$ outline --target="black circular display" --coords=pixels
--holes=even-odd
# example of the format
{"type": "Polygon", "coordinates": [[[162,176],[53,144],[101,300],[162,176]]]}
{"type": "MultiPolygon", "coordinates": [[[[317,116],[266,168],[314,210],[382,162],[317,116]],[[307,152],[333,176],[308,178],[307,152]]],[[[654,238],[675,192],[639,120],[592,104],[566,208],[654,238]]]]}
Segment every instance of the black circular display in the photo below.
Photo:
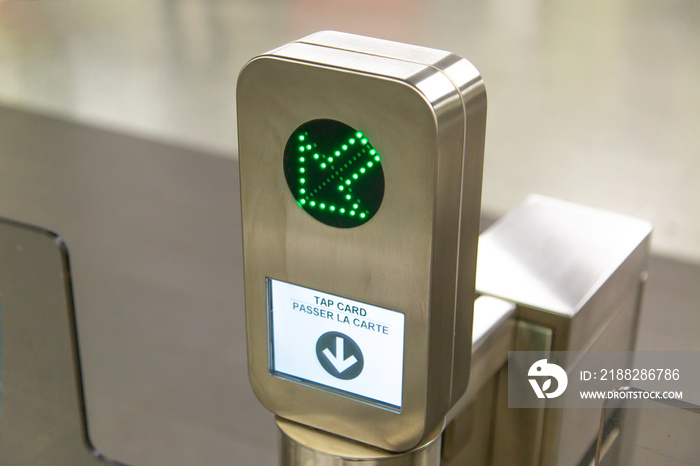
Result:
{"type": "Polygon", "coordinates": [[[334,377],[344,380],[350,380],[355,378],[360,375],[364,367],[364,358],[361,350],[355,341],[348,336],[338,332],[332,331],[324,334],[317,340],[316,351],[317,357],[322,367],[330,374],[334,377]]]}
{"type": "Polygon", "coordinates": [[[307,122],[298,127],[288,139],[284,153],[284,171],[287,183],[297,204],[314,218],[325,224],[340,228],[351,228],[364,224],[374,216],[381,205],[384,193],[384,177],[381,162],[381,156],[364,133],[336,120],[326,119],[315,119],[307,122]]]}

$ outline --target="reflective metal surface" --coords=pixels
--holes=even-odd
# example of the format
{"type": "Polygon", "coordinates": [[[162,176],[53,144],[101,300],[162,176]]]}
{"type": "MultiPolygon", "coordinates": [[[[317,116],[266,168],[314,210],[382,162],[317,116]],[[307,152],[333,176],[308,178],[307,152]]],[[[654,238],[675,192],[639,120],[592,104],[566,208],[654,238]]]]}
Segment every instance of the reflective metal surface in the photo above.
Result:
{"type": "MultiPolygon", "coordinates": [[[[483,173],[487,98],[482,79],[478,71],[469,61],[449,52],[390,41],[384,41],[330,31],[324,31],[300,40],[310,43],[421,64],[440,72],[456,87],[464,112],[464,132],[462,136],[462,178],[460,184],[460,211],[452,217],[459,217],[459,224],[454,306],[455,310],[454,334],[461,337],[454,338],[452,356],[452,385],[450,399],[450,407],[463,395],[467,387],[470,373],[472,313],[474,297],[473,285],[476,271],[475,258],[478,239],[479,223],[475,221],[481,206],[481,193],[483,173]]],[[[439,175],[437,183],[440,187],[437,198],[439,211],[448,194],[447,181],[451,177],[446,173],[451,170],[444,156],[438,161],[439,175]]],[[[438,97],[434,76],[416,83],[417,89],[436,104],[446,97],[438,97]]],[[[448,131],[442,129],[439,151],[446,153],[454,149],[448,131]]],[[[440,277],[436,264],[433,268],[434,281],[452,279],[450,270],[440,277]]],[[[435,247],[433,255],[447,262],[454,260],[447,251],[440,255],[440,247],[435,247]]],[[[444,223],[444,230],[454,227],[445,220],[446,214],[441,213],[437,225],[444,223]]],[[[441,102],[435,109],[440,112],[445,104],[441,102]]],[[[437,228],[435,235],[442,236],[443,232],[437,228]]]]}
{"type": "MultiPolygon", "coordinates": [[[[632,350],[635,342],[651,229],[647,223],[613,214],[533,195],[521,206],[498,221],[480,236],[477,291],[486,294],[478,299],[488,316],[482,324],[477,313],[473,338],[475,386],[450,414],[443,438],[443,454],[441,460],[445,466],[456,465],[468,459],[472,464],[565,465],[579,465],[590,461],[600,420],[598,409],[553,409],[543,399],[537,409],[509,409],[508,404],[508,375],[504,365],[508,350],[520,351],[587,350],[632,350]]],[[[577,361],[569,361],[566,370],[574,374],[577,361]]],[[[322,450],[325,446],[319,442],[311,445],[322,450]]]]}
{"type": "Polygon", "coordinates": [[[238,120],[249,364],[251,383],[261,402],[277,415],[359,441],[395,451],[409,450],[441,422],[450,406],[465,389],[468,376],[474,275],[486,108],[485,93],[480,76],[472,66],[446,52],[419,49],[423,62],[401,54],[409,46],[382,42],[397,58],[361,52],[363,45],[373,40],[361,37],[358,51],[335,48],[353,42],[353,36],[325,33],[288,44],[252,60],[242,71],[238,83],[238,120]],[[265,281],[269,277],[401,312],[405,315],[403,405],[400,415],[270,376],[265,281]],[[381,154],[386,186],[381,210],[361,228],[334,229],[309,218],[289,193],[281,167],[285,141],[300,124],[320,117],[341,121],[368,134],[381,154]],[[314,44],[318,38],[335,47],[314,44]],[[454,337],[467,336],[455,344],[454,337]],[[441,63],[450,74],[439,69],[441,63]]]}
{"type": "Polygon", "coordinates": [[[515,304],[506,301],[482,295],[475,301],[474,312],[474,324],[472,337],[473,353],[469,387],[463,396],[448,413],[447,426],[443,434],[443,447],[441,465],[446,466],[456,466],[466,464],[487,464],[492,457],[493,435],[495,420],[495,403],[501,371],[508,358],[508,351],[514,349],[517,325],[515,318],[515,304]]]}
{"type": "MultiPolygon", "coordinates": [[[[550,332],[551,343],[540,349],[557,351],[608,350],[630,351],[634,349],[652,227],[646,222],[539,196],[531,196],[525,203],[498,221],[480,237],[477,291],[512,301],[517,304],[517,318],[525,325],[536,325],[550,332]]],[[[599,420],[597,410],[570,410],[560,409],[526,410],[528,419],[518,419],[518,410],[509,410],[502,403],[496,416],[495,464],[507,464],[514,461],[524,461],[528,464],[576,464],[584,458],[594,442],[599,420]]],[[[522,351],[540,344],[516,337],[516,347],[522,351]]],[[[575,371],[576,362],[572,360],[566,371],[575,371]]]]}
{"type": "Polygon", "coordinates": [[[0,371],[0,466],[54,466],[58,464],[81,466],[97,466],[104,464],[87,440],[83,395],[78,353],[75,340],[75,320],[70,272],[66,247],[60,237],[46,230],[0,218],[0,299],[2,307],[0,326],[2,349],[0,371]]]}
{"type": "Polygon", "coordinates": [[[316,465],[395,465],[418,466],[462,464],[473,452],[466,449],[468,443],[476,443],[472,437],[486,434],[490,438],[491,429],[483,425],[492,422],[493,409],[480,410],[480,419],[474,419],[474,411],[465,408],[480,391],[487,396],[495,391],[493,380],[494,372],[499,370],[507,359],[507,351],[513,346],[514,328],[513,315],[515,311],[513,304],[490,297],[480,297],[474,303],[474,329],[472,338],[473,360],[470,388],[452,409],[448,419],[449,426],[441,436],[442,424],[424,444],[403,454],[396,454],[374,448],[344,439],[279,418],[277,424],[280,431],[280,464],[287,466],[316,465]]]}
{"type": "Polygon", "coordinates": [[[441,466],[486,465],[491,465],[494,453],[493,448],[494,444],[493,439],[496,418],[494,414],[498,393],[498,386],[501,380],[498,375],[491,378],[473,398],[470,404],[456,416],[443,432],[443,449],[441,466]]]}
{"type": "MultiPolygon", "coordinates": [[[[502,464],[533,465],[547,464],[542,459],[542,451],[545,445],[544,431],[546,414],[545,403],[539,409],[508,409],[508,374],[507,367],[503,367],[498,375],[498,391],[494,405],[493,436],[490,444],[486,444],[492,451],[489,459],[494,466],[502,464]]],[[[551,350],[554,335],[551,328],[526,321],[519,321],[517,324],[514,351],[546,351],[551,350]]],[[[556,439],[550,439],[547,446],[556,447],[556,439]]]]}
{"type": "MultiPolygon", "coordinates": [[[[273,464],[277,461],[275,421],[255,399],[247,378],[244,311],[243,306],[237,163],[203,152],[116,133],[35,114],[0,107],[0,209],[4,215],[58,231],[71,248],[71,264],[90,433],[94,446],[106,456],[134,466],[273,464]]],[[[74,466],[56,459],[56,466],[74,466]]]]}
{"type": "MultiPolygon", "coordinates": [[[[614,284],[609,281],[630,256],[635,257],[638,250],[647,250],[652,226],[647,222],[542,196],[532,195],[518,207],[500,219],[480,236],[477,287],[483,294],[495,294],[533,309],[542,309],[556,315],[572,317],[591,304],[590,299],[597,293],[603,293],[614,284]]],[[[598,310],[586,318],[595,320],[580,330],[584,335],[573,334],[577,348],[584,349],[593,333],[590,329],[606,319],[607,313],[602,310],[598,310]]],[[[623,285],[630,281],[637,283],[640,277],[626,277],[623,285]]]]}
{"type": "Polygon", "coordinates": [[[451,409],[447,417],[448,424],[457,416],[459,416],[466,407],[483,388],[485,384],[497,374],[506,362],[508,358],[508,351],[512,351],[514,347],[516,334],[515,305],[507,301],[487,296],[481,296],[475,300],[474,309],[474,322],[472,336],[472,361],[469,386],[464,394],[451,409]]]}
{"type": "Polygon", "coordinates": [[[280,466],[435,466],[439,465],[441,456],[441,436],[442,426],[426,436],[426,440],[410,451],[402,453],[392,453],[347,440],[279,418],[276,420],[279,431],[280,453],[280,466]]]}

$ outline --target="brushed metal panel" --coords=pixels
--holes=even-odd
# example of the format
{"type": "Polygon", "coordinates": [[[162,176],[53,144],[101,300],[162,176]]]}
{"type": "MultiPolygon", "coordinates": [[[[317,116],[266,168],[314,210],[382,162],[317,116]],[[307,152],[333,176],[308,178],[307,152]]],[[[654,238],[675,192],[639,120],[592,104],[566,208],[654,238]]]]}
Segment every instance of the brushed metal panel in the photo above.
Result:
{"type": "Polygon", "coordinates": [[[97,466],[104,463],[88,441],[77,344],[71,280],[66,246],[61,238],[46,230],[0,218],[0,297],[2,304],[0,327],[2,346],[0,417],[0,465],[25,466],[52,466],[58,464],[71,464],[77,466],[97,466]]]}
{"type": "MultiPolygon", "coordinates": [[[[0,209],[3,215],[58,231],[71,248],[71,262],[90,434],[96,448],[107,456],[129,464],[154,466],[204,464],[272,464],[276,462],[274,422],[256,400],[246,376],[245,325],[238,178],[238,162],[211,154],[18,110],[0,108],[0,209]]],[[[75,465],[56,458],[56,465],[75,465]]]]}
{"type": "MultiPolygon", "coordinates": [[[[250,62],[242,72],[238,84],[239,126],[246,300],[250,375],[255,392],[268,409],[284,417],[391,450],[404,450],[416,445],[427,431],[439,424],[451,403],[455,323],[471,330],[472,285],[465,318],[456,316],[457,270],[473,268],[475,250],[460,255],[460,236],[473,232],[475,246],[478,224],[479,197],[463,200],[465,114],[463,98],[451,80],[438,70],[399,60],[294,42],[250,62]],[[402,312],[406,317],[404,365],[404,408],[400,415],[293,384],[268,375],[268,364],[264,280],[267,276],[402,312]],[[342,231],[316,222],[296,205],[283,177],[281,160],[286,139],[299,124],[317,118],[337,119],[368,134],[382,155],[387,189],[381,209],[368,224],[342,231]],[[460,231],[460,208],[471,215],[468,227],[460,231]]],[[[469,163],[468,184],[480,187],[481,161],[469,163]]],[[[468,372],[468,358],[459,365],[468,372]]]]}
{"type": "Polygon", "coordinates": [[[279,432],[280,458],[280,465],[289,466],[435,466],[440,464],[442,444],[442,428],[437,429],[429,434],[426,440],[410,451],[397,453],[392,453],[345,439],[277,417],[276,422],[279,432]]]}
{"type": "Polygon", "coordinates": [[[533,309],[543,309],[560,316],[574,316],[614,273],[641,246],[647,246],[651,231],[651,225],[641,220],[541,196],[531,195],[523,204],[500,219],[480,236],[478,291],[513,301],[533,309]]]}
{"type": "MultiPolygon", "coordinates": [[[[539,196],[531,196],[525,203],[498,221],[480,237],[478,291],[513,301],[517,304],[517,315],[521,322],[549,329],[551,342],[548,346],[552,351],[631,350],[634,344],[652,227],[646,222],[615,214],[539,196]]],[[[527,458],[527,464],[573,464],[579,462],[589,448],[597,430],[599,414],[596,410],[579,410],[549,409],[536,419],[516,419],[502,406],[497,416],[510,420],[500,423],[520,432],[515,438],[530,438],[523,445],[516,447],[506,445],[495,449],[498,461],[511,461],[506,458],[527,458]]],[[[519,338],[515,346],[520,350],[542,347],[536,342],[527,342],[519,338]]],[[[575,371],[575,360],[570,370],[575,371]]]]}
{"type": "Polygon", "coordinates": [[[319,31],[294,42],[306,43],[347,50],[373,55],[402,60],[419,64],[430,65],[453,55],[449,52],[431,48],[397,42],[366,37],[335,31],[319,31]]]}
{"type": "MultiPolygon", "coordinates": [[[[498,383],[494,414],[494,427],[492,461],[492,465],[510,465],[537,466],[541,464],[543,444],[543,428],[546,417],[545,402],[540,407],[528,409],[508,409],[508,372],[506,364],[498,375],[498,383]]],[[[551,351],[553,333],[551,329],[535,324],[523,321],[517,321],[514,351],[551,351]]]]}

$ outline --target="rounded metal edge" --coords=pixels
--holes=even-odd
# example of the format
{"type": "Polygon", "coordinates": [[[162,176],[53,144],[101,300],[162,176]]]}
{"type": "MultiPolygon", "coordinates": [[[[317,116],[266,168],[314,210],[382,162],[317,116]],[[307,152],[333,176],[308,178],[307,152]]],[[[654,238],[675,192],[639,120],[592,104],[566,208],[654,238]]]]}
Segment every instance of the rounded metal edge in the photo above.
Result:
{"type": "Polygon", "coordinates": [[[442,439],[444,424],[435,429],[416,447],[405,452],[397,453],[384,450],[347,439],[299,424],[276,416],[275,420],[278,428],[280,465],[287,466],[369,466],[373,465],[392,466],[408,465],[415,466],[436,466],[440,464],[442,439]]]}

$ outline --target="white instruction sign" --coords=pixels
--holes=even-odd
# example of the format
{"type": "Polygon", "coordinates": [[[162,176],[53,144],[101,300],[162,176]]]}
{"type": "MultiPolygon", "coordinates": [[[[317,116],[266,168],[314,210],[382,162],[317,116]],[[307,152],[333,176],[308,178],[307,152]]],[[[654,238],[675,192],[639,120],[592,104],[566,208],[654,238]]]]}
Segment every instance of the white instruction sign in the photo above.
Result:
{"type": "Polygon", "coordinates": [[[272,373],[312,386],[319,385],[340,391],[400,411],[402,404],[402,390],[404,335],[404,314],[357,301],[272,279],[267,279],[269,316],[271,324],[272,373]]]}

